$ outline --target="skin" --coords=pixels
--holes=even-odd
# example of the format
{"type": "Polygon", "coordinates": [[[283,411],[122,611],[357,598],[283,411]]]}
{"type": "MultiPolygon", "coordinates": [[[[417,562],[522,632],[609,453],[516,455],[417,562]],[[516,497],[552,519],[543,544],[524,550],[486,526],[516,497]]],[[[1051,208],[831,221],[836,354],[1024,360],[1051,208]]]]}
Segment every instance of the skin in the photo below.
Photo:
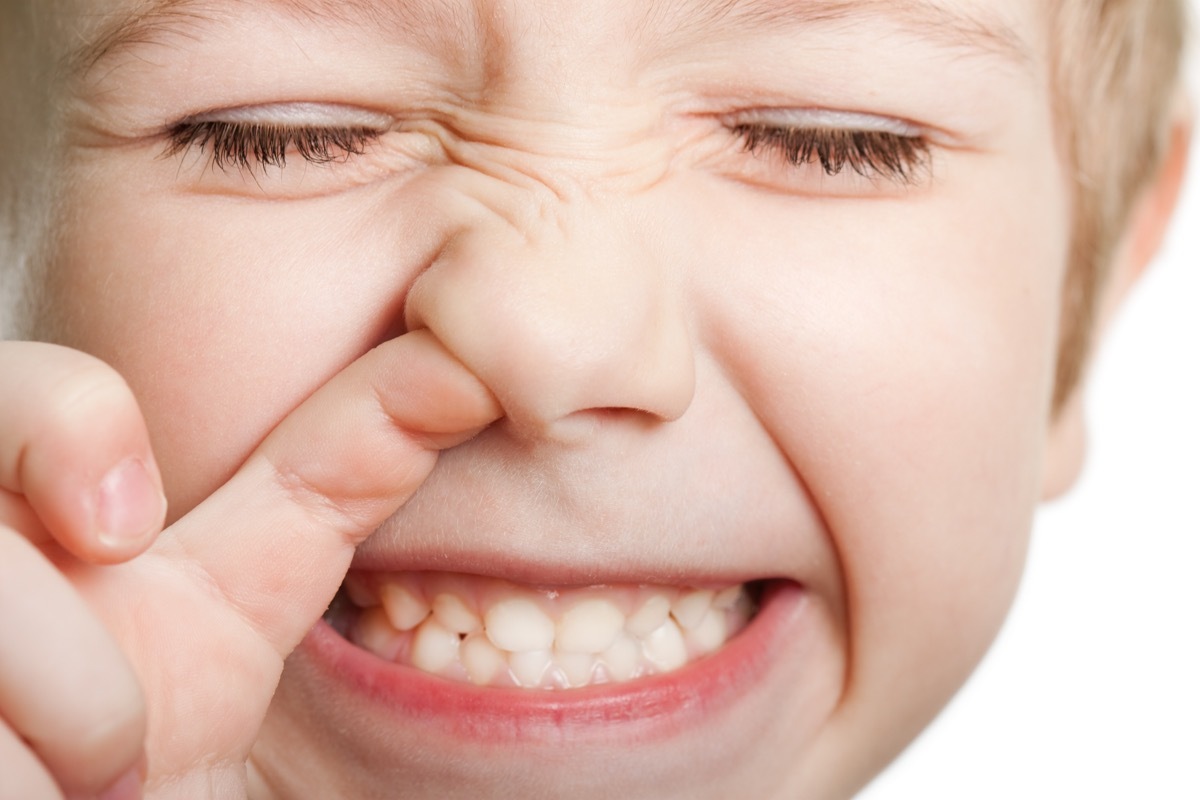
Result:
{"type": "Polygon", "coordinates": [[[109,55],[64,95],[66,135],[55,162],[60,205],[41,253],[45,296],[29,337],[56,345],[4,342],[0,350],[0,483],[3,487],[0,599],[0,637],[31,644],[0,669],[0,759],[34,796],[104,789],[147,755],[146,784],[155,797],[293,796],[320,785],[324,796],[557,796],[816,797],[849,796],[894,756],[948,700],[990,644],[1016,589],[1036,502],[1065,485],[1081,443],[1054,426],[1050,408],[1071,205],[1054,143],[1040,3],[957,0],[943,5],[1002,19],[1028,56],[1019,60],[919,38],[882,16],[786,33],[699,29],[661,20],[631,37],[642,3],[480,3],[474,37],[427,19],[422,36],[293,18],[247,3],[185,37],[109,55]],[[631,571],[793,579],[809,589],[813,625],[779,653],[779,674],[747,702],[774,710],[767,728],[753,710],[722,718],[728,756],[703,769],[706,742],[684,735],[642,754],[599,747],[574,753],[569,769],[478,752],[448,772],[410,755],[419,744],[401,721],[377,725],[371,709],[322,702],[311,665],[295,650],[352,563],[429,546],[473,563],[517,562],[601,582],[631,571]],[[166,157],[163,130],[191,113],[290,102],[322,103],[338,120],[365,110],[404,122],[361,156],[319,167],[292,158],[284,170],[214,170],[197,151],[166,157]],[[837,110],[913,122],[932,137],[932,165],[910,182],[822,172],[744,149],[722,120],[756,108],[837,110]],[[128,454],[148,465],[152,492],[132,534],[114,545],[96,538],[94,486],[128,454]],[[92,671],[79,686],[79,641],[92,671]],[[170,504],[162,537],[159,486],[170,504]]]}

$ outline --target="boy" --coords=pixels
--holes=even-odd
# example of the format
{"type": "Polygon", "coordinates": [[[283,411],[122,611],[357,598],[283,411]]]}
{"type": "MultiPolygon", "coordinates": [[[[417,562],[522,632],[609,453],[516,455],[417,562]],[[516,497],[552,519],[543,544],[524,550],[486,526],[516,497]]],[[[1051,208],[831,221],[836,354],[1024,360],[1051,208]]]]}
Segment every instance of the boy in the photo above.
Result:
{"type": "Polygon", "coordinates": [[[1175,198],[1187,143],[1175,96],[1183,12],[1176,3],[912,2],[458,3],[65,1],[3,5],[7,115],[3,135],[10,269],[28,289],[1,356],[0,719],[4,791],[15,797],[74,795],[189,797],[845,797],[855,792],[926,724],[978,662],[1011,602],[1037,500],[1064,491],[1080,465],[1079,387],[1092,333],[1154,251],[1175,198]]]}

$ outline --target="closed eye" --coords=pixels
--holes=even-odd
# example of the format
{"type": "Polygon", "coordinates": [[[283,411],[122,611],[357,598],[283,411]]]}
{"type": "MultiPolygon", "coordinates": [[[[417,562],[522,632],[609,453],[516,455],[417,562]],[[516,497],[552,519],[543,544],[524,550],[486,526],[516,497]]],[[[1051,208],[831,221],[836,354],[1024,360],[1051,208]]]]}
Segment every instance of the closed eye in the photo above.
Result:
{"type": "Polygon", "coordinates": [[[882,178],[904,184],[913,183],[928,170],[931,156],[931,145],[926,139],[887,131],[785,126],[766,122],[749,122],[731,125],[730,131],[743,142],[745,150],[756,155],[766,154],[781,157],[792,167],[819,166],[828,176],[836,176],[848,170],[868,179],[882,178]]]}
{"type": "Polygon", "coordinates": [[[334,127],[291,125],[287,124],[215,120],[185,121],[173,125],[167,133],[168,146],[165,154],[169,157],[194,150],[204,155],[212,167],[221,170],[235,168],[252,172],[264,170],[268,167],[284,168],[290,155],[294,155],[311,164],[326,164],[345,161],[366,152],[367,147],[381,135],[381,130],[364,126],[334,127]]]}

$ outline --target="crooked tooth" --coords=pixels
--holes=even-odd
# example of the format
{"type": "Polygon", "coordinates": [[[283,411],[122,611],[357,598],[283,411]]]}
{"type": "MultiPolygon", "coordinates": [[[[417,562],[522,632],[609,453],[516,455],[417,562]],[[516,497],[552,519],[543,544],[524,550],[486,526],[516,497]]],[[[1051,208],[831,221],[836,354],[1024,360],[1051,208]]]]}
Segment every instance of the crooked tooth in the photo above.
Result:
{"type": "Polygon", "coordinates": [[[345,592],[360,610],[347,635],[359,645],[385,659],[409,664],[423,671],[482,686],[515,685],[533,688],[572,688],[610,681],[618,682],[672,671],[719,649],[744,626],[754,611],[754,601],[744,585],[713,589],[657,587],[595,587],[561,592],[535,590],[500,581],[453,574],[404,573],[388,577],[348,575],[345,592]]]}
{"type": "Polygon", "coordinates": [[[720,648],[725,642],[728,636],[726,617],[726,612],[710,608],[705,614],[701,621],[686,633],[686,640],[698,654],[708,654],[720,648]]]}
{"type": "Polygon", "coordinates": [[[493,683],[497,676],[507,669],[509,665],[504,653],[495,647],[483,633],[474,633],[462,641],[459,652],[459,658],[470,680],[477,685],[487,685],[493,683]]]}
{"type": "Polygon", "coordinates": [[[640,608],[628,617],[625,624],[625,629],[634,636],[639,638],[647,636],[659,627],[668,617],[671,607],[670,599],[665,594],[652,594],[643,604],[640,608]]]}
{"type": "Polygon", "coordinates": [[[458,634],[446,628],[436,620],[431,618],[422,623],[416,630],[412,643],[411,662],[417,668],[430,673],[439,673],[456,661],[460,645],[460,639],[458,634]]]}
{"type": "Polygon", "coordinates": [[[385,582],[380,589],[380,596],[385,610],[392,625],[399,630],[406,631],[414,628],[426,619],[430,613],[430,607],[423,599],[407,588],[396,583],[385,582]]]}
{"type": "Polygon", "coordinates": [[[683,666],[688,660],[686,643],[678,625],[672,619],[668,619],[643,640],[643,655],[661,672],[667,672],[683,666]]]}
{"type": "Polygon", "coordinates": [[[637,676],[639,666],[643,657],[641,645],[634,638],[624,633],[620,633],[612,645],[600,656],[610,680],[617,682],[627,681],[637,676]]]}
{"type": "Polygon", "coordinates": [[[432,604],[432,614],[443,626],[456,633],[465,634],[476,632],[481,629],[482,622],[480,618],[466,603],[463,599],[456,594],[447,592],[436,595],[432,604]]]}
{"type": "Polygon", "coordinates": [[[508,659],[509,668],[513,676],[522,687],[534,688],[539,686],[546,671],[551,666],[553,659],[552,653],[548,649],[522,652],[513,652],[509,654],[508,659]]]}
{"type": "Polygon", "coordinates": [[[402,634],[393,626],[382,608],[377,606],[365,609],[361,614],[355,629],[355,637],[360,645],[381,658],[390,661],[394,661],[403,640],[402,634]]]}
{"type": "Polygon", "coordinates": [[[487,636],[498,648],[514,653],[537,651],[547,651],[552,647],[555,637],[555,623],[533,601],[522,598],[510,598],[497,603],[487,610],[484,621],[487,636]]]}
{"type": "Polygon", "coordinates": [[[710,590],[695,590],[681,595],[672,605],[671,614],[682,627],[689,630],[699,625],[712,604],[714,592],[710,590]]]}
{"type": "Polygon", "coordinates": [[[614,603],[599,598],[582,600],[565,613],[559,622],[554,649],[564,653],[596,654],[604,651],[615,641],[625,624],[624,616],[614,603]]]}

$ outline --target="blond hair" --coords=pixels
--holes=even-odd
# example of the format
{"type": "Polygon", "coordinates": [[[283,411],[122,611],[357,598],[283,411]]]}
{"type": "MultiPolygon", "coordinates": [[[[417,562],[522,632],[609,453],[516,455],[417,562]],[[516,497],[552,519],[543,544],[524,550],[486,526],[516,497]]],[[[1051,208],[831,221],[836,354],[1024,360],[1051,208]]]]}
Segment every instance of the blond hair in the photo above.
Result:
{"type": "Polygon", "coordinates": [[[1182,87],[1187,21],[1185,0],[1056,0],[1051,13],[1051,73],[1061,147],[1073,188],[1074,211],[1072,248],[1063,299],[1063,322],[1058,359],[1055,406],[1060,409],[1079,383],[1093,339],[1099,299],[1138,198],[1162,169],[1182,87]]]}

